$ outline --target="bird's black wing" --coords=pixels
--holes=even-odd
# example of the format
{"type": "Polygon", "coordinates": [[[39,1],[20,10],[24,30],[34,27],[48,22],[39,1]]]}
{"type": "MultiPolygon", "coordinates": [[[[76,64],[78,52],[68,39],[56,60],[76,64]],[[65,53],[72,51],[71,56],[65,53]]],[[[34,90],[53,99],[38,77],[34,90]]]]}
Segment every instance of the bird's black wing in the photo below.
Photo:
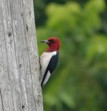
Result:
{"type": "Polygon", "coordinates": [[[44,75],[43,80],[42,78],[41,86],[43,86],[43,83],[47,75],[48,71],[52,74],[52,73],[56,67],[58,62],[58,52],[57,54],[52,56],[47,68],[44,75]]]}

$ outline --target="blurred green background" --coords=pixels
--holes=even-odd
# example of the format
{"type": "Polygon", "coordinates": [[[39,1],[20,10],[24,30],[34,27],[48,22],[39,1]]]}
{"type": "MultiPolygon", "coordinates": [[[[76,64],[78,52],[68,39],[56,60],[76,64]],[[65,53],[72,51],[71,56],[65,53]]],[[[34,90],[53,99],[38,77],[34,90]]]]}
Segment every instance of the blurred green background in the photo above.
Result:
{"type": "Polygon", "coordinates": [[[51,36],[56,36],[60,38],[62,43],[60,51],[60,58],[58,66],[53,75],[43,90],[44,98],[44,107],[45,111],[107,111],[107,0],[34,0],[34,4],[36,23],[38,44],[39,50],[39,54],[41,54],[47,46],[40,43],[39,41],[49,38],[51,36]]]}

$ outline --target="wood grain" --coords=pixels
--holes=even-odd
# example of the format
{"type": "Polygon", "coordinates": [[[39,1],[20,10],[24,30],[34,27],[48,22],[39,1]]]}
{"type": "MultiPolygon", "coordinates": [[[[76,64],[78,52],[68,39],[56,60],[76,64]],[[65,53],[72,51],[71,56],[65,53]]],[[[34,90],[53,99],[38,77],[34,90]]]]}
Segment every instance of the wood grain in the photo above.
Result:
{"type": "Polygon", "coordinates": [[[38,55],[36,35],[35,31],[33,5],[33,1],[31,0],[0,0],[0,111],[43,111],[42,100],[42,95],[39,80],[39,59],[38,55]]]}

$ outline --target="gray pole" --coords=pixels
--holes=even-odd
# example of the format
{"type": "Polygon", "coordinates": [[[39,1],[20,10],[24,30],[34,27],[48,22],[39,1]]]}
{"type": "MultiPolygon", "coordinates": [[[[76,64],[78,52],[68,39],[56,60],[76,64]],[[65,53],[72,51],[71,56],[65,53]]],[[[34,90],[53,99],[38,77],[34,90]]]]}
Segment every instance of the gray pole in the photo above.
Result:
{"type": "Polygon", "coordinates": [[[36,37],[35,30],[34,20],[33,1],[31,0],[0,0],[0,111],[43,111],[42,96],[41,90],[39,82],[39,63],[36,37]]]}

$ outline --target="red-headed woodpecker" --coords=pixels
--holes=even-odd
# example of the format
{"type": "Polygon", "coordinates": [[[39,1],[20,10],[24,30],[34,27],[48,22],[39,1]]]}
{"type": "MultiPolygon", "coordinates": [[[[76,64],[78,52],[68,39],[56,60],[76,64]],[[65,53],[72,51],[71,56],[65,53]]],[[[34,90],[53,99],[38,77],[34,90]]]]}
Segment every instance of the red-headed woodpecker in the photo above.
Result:
{"type": "Polygon", "coordinates": [[[43,40],[40,42],[45,43],[49,46],[48,47],[45,51],[46,52],[43,52],[40,58],[41,70],[41,86],[44,86],[46,84],[55,68],[56,68],[58,61],[58,54],[60,47],[60,40],[58,38],[54,37],[50,37],[50,38],[47,39],[49,40],[43,40]]]}

